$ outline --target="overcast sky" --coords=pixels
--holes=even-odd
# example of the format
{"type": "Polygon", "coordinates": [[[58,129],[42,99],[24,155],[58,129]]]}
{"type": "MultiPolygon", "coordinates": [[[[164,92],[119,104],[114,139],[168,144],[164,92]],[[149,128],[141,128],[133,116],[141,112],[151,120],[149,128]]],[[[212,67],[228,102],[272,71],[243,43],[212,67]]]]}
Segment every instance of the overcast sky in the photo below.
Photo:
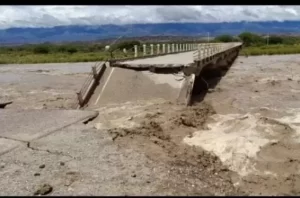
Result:
{"type": "Polygon", "coordinates": [[[151,23],[174,22],[232,22],[244,20],[250,21],[291,20],[300,20],[300,6],[0,6],[0,27],[1,29],[13,27],[47,27],[63,25],[77,25],[81,24],[88,25],[113,24],[151,23]]]}

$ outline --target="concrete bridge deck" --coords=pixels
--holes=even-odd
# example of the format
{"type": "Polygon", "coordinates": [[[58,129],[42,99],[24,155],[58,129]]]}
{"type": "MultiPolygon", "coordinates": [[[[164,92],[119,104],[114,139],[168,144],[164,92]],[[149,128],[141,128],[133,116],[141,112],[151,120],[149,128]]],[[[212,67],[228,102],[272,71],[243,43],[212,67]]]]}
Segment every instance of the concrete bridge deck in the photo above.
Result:
{"type": "Polygon", "coordinates": [[[122,62],[118,62],[114,63],[115,66],[133,68],[137,68],[139,67],[143,68],[148,67],[155,65],[157,67],[177,67],[185,65],[189,65],[193,63],[194,62],[194,58],[193,57],[196,50],[192,51],[175,54],[170,54],[154,57],[142,59],[131,60],[122,62]]]}
{"type": "Polygon", "coordinates": [[[194,84],[196,78],[205,67],[225,67],[233,61],[237,56],[242,44],[238,43],[215,44],[194,45],[187,51],[180,52],[180,50],[174,53],[169,54],[165,53],[161,54],[157,53],[157,56],[147,57],[148,56],[137,57],[133,60],[127,60],[111,61],[110,65],[105,64],[93,69],[93,78],[89,86],[89,90],[83,98],[84,94],[78,95],[82,97],[79,101],[81,107],[85,106],[89,109],[96,109],[103,105],[153,99],[163,99],[174,102],[189,104],[192,91],[194,84]]]}

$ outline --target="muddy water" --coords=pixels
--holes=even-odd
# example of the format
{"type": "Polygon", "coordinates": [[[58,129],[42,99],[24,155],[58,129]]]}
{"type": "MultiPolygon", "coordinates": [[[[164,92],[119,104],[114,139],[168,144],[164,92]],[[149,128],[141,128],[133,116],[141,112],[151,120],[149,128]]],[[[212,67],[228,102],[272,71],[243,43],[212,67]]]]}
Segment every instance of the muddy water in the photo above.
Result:
{"type": "Polygon", "coordinates": [[[12,101],[14,102],[5,108],[38,109],[52,108],[67,109],[73,108],[76,104],[76,92],[81,88],[82,84],[86,78],[87,74],[91,71],[91,67],[95,63],[66,63],[56,64],[24,64],[20,65],[16,64],[8,65],[0,65],[0,101],[12,101]]]}
{"type": "Polygon", "coordinates": [[[239,57],[230,70],[221,80],[219,84],[212,91],[206,95],[204,100],[212,105],[217,114],[211,116],[208,125],[208,130],[201,130],[194,132],[193,136],[184,138],[184,143],[201,147],[216,154],[226,166],[239,174],[240,178],[235,181],[235,185],[244,189],[244,191],[250,194],[264,194],[268,195],[289,194],[299,194],[300,178],[300,137],[300,56],[296,55],[288,55],[286,56],[273,56],[239,57]]]}

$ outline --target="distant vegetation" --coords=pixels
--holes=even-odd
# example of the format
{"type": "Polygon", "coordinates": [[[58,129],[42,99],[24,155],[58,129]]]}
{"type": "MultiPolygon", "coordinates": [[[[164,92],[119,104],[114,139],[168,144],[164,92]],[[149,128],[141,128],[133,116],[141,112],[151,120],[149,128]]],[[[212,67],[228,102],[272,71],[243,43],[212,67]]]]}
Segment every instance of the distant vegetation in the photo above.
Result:
{"type": "MultiPolygon", "coordinates": [[[[151,41],[143,41],[135,39],[135,40],[128,40],[119,42],[113,45],[109,50],[105,50],[105,44],[101,43],[78,43],[56,44],[47,43],[32,45],[25,45],[13,47],[0,47],[0,64],[19,63],[39,63],[62,62],[78,62],[101,61],[107,60],[111,58],[128,58],[133,56],[133,51],[134,45],[138,46],[141,51],[143,43],[151,43],[155,44],[160,43],[151,41]],[[124,47],[127,51],[125,54],[123,51],[124,47]]],[[[248,32],[245,32],[237,36],[225,35],[220,35],[210,42],[235,42],[240,41],[244,43],[244,47],[241,53],[243,55],[259,55],[290,54],[295,54],[300,53],[300,37],[292,36],[281,36],[271,35],[269,38],[248,32]]],[[[192,40],[176,41],[161,41],[164,43],[192,43],[192,40]]]]}
{"type": "MultiPolygon", "coordinates": [[[[117,43],[111,46],[109,50],[105,50],[105,44],[99,43],[79,43],[57,44],[45,43],[41,44],[16,46],[14,47],[0,47],[0,64],[5,64],[16,63],[20,64],[27,63],[47,63],[70,62],[85,62],[104,61],[110,59],[111,57],[119,59],[124,58],[128,58],[133,57],[134,51],[134,45],[137,45],[140,51],[142,50],[142,43],[148,44],[150,43],[154,44],[158,44],[160,42],[152,42],[148,41],[144,42],[137,40],[126,40],[117,43]],[[123,49],[126,49],[126,53],[123,52],[123,49]]],[[[171,41],[165,42],[162,43],[179,43],[180,41],[171,41]]],[[[185,43],[193,43],[193,41],[181,41],[185,43]]],[[[150,49],[147,49],[148,53],[150,53],[150,49]]]]}
{"type": "Polygon", "coordinates": [[[244,47],[241,53],[241,55],[264,55],[287,54],[296,54],[300,53],[300,37],[292,36],[282,36],[270,35],[269,37],[263,36],[248,32],[244,32],[237,37],[235,37],[228,35],[222,35],[215,38],[215,41],[224,42],[242,41],[244,43],[244,47]]]}

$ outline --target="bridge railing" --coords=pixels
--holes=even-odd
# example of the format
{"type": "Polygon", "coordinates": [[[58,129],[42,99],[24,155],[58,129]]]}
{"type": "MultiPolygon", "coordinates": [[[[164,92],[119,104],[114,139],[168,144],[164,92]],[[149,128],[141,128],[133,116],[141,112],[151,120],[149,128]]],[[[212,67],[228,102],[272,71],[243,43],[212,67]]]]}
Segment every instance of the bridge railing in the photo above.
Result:
{"type": "MultiPolygon", "coordinates": [[[[122,49],[123,53],[128,55],[130,51],[131,52],[129,57],[123,58],[111,58],[110,61],[118,61],[130,59],[134,59],[145,58],[155,56],[159,56],[169,54],[185,52],[197,50],[197,47],[198,43],[167,43],[169,44],[163,43],[159,43],[161,44],[144,44],[139,46],[134,44],[133,48],[127,49],[126,48],[122,49]]],[[[110,49],[110,46],[109,45],[105,47],[106,51],[110,49]]]]}
{"type": "Polygon", "coordinates": [[[101,71],[104,69],[103,66],[106,62],[97,62],[92,68],[90,73],[84,82],[81,88],[77,93],[77,97],[79,106],[82,107],[87,101],[90,96],[90,93],[93,86],[95,86],[96,83],[97,85],[97,80],[99,76],[100,74],[101,76],[101,71]]]}
{"type": "Polygon", "coordinates": [[[198,44],[197,49],[198,50],[194,52],[193,55],[194,60],[200,60],[211,56],[215,54],[221,53],[229,49],[231,49],[235,47],[240,46],[243,44],[239,42],[233,42],[231,43],[206,43],[198,44]]]}

